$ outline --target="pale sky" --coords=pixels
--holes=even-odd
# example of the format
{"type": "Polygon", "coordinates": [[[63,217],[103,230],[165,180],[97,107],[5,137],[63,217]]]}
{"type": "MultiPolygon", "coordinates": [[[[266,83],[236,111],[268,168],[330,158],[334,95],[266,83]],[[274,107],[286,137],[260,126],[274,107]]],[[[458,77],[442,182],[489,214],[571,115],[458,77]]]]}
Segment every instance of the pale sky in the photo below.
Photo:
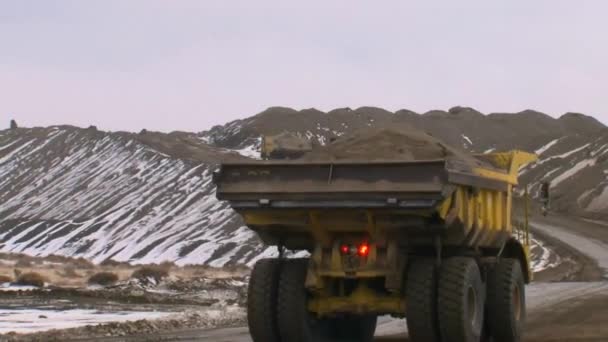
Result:
{"type": "Polygon", "coordinates": [[[557,116],[569,111],[584,112],[608,123],[608,1],[517,0],[421,1],[317,0],[298,1],[230,0],[0,0],[0,128],[7,127],[9,119],[14,117],[21,126],[42,126],[54,124],[97,125],[100,129],[137,131],[141,129],[203,131],[211,126],[255,114],[270,106],[289,106],[298,109],[314,107],[325,110],[341,107],[377,106],[392,110],[405,108],[421,112],[461,105],[471,106],[483,112],[518,111],[531,108],[557,116]]]}

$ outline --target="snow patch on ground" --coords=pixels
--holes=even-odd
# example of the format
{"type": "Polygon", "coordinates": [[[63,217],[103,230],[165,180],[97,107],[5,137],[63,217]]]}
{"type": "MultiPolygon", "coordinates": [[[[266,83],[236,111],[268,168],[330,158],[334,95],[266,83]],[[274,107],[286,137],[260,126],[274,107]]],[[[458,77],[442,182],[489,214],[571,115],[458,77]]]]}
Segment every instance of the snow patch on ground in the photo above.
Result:
{"type": "Polygon", "coordinates": [[[541,155],[558,142],[560,139],[558,138],[548,143],[535,151],[536,154],[540,156],[541,155]]]}
{"type": "Polygon", "coordinates": [[[461,134],[461,136],[465,141],[465,143],[463,143],[463,147],[467,148],[467,143],[468,145],[469,146],[473,145],[473,143],[470,138],[463,134],[461,134]]]}
{"type": "Polygon", "coordinates": [[[32,286],[15,285],[10,283],[3,283],[5,284],[0,284],[0,291],[8,292],[13,291],[31,291],[39,289],[38,287],[32,286]]]}
{"type": "Polygon", "coordinates": [[[545,159],[542,159],[532,164],[532,168],[535,168],[547,162],[557,159],[564,159],[578,152],[583,150],[589,146],[590,146],[590,143],[587,143],[587,144],[562,154],[549,157],[545,159]]]}
{"type": "Polygon", "coordinates": [[[531,265],[532,271],[535,273],[540,272],[544,270],[558,266],[561,262],[561,258],[557,254],[547,247],[543,242],[532,237],[532,235],[530,236],[532,247],[532,252],[537,256],[531,260],[531,265]]]}
{"type": "Polygon", "coordinates": [[[595,165],[596,161],[596,159],[586,159],[582,161],[581,161],[575,165],[575,166],[563,173],[558,176],[551,181],[551,187],[555,187],[560,183],[570,177],[571,177],[586,167],[595,165]]]}
{"type": "Polygon", "coordinates": [[[85,310],[81,309],[67,310],[18,309],[0,309],[0,333],[16,332],[21,333],[27,333],[51,330],[52,329],[63,329],[114,322],[134,321],[144,319],[157,319],[167,317],[174,314],[166,312],[131,312],[127,311],[113,312],[107,312],[95,310],[85,310]]]}
{"type": "Polygon", "coordinates": [[[604,186],[604,187],[601,193],[591,201],[587,207],[587,210],[592,211],[602,211],[607,209],[608,207],[608,186],[604,186]]]}
{"type": "Polygon", "coordinates": [[[253,143],[244,147],[240,149],[228,149],[229,151],[238,153],[239,154],[246,157],[254,159],[261,159],[261,153],[260,151],[262,139],[261,137],[258,137],[253,143]]]}

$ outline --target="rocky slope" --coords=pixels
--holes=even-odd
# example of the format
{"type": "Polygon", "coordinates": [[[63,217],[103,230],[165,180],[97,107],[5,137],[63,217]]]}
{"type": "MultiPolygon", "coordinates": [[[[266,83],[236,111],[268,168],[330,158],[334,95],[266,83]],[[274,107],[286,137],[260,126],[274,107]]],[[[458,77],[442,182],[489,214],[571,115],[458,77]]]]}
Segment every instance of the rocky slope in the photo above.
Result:
{"type": "Polygon", "coordinates": [[[435,111],[419,114],[404,110],[393,113],[378,108],[340,109],[325,113],[313,109],[300,111],[276,107],[249,118],[228,123],[200,133],[108,132],[64,126],[44,128],[18,128],[0,132],[0,250],[40,255],[57,254],[85,257],[99,262],[108,258],[142,263],[172,260],[179,264],[204,263],[216,266],[250,262],[273,251],[263,248],[228,207],[215,199],[211,176],[212,171],[220,161],[259,156],[261,135],[290,131],[313,139],[317,144],[324,145],[339,137],[367,127],[381,127],[404,123],[425,131],[449,144],[471,152],[480,153],[518,148],[539,153],[542,159],[538,165],[522,170],[523,180],[532,184],[531,193],[537,196],[541,180],[551,180],[554,187],[553,208],[596,218],[608,218],[608,135],[606,127],[591,117],[570,113],[557,119],[532,111],[510,114],[482,114],[470,108],[458,107],[446,111],[435,111]]]}

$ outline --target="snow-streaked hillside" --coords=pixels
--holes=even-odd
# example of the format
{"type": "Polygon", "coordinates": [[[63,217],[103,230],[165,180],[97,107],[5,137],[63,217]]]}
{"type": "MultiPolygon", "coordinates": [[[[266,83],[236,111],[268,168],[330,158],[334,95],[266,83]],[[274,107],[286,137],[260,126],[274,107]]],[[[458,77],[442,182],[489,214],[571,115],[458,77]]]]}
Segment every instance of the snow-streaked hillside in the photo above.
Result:
{"type": "Polygon", "coordinates": [[[191,145],[193,160],[173,158],[167,154],[172,148],[184,152],[184,146],[163,144],[164,153],[152,147],[155,133],[139,135],[120,133],[109,133],[66,127],[54,127],[42,129],[23,129],[1,132],[0,139],[0,231],[1,250],[39,255],[58,254],[86,257],[99,262],[110,257],[116,260],[129,260],[143,263],[173,260],[180,264],[203,263],[219,266],[229,263],[243,263],[257,255],[261,248],[253,233],[243,227],[240,220],[226,205],[216,200],[211,179],[211,170],[220,157],[234,157],[221,150],[212,150],[201,142],[201,146],[191,145]]]}
{"type": "Polygon", "coordinates": [[[608,218],[608,134],[604,133],[593,136],[573,135],[560,137],[549,142],[535,151],[539,154],[539,162],[522,170],[522,181],[530,185],[531,194],[537,198],[540,194],[541,181],[549,181],[551,185],[552,199],[552,208],[559,211],[583,215],[593,218],[608,218]]]}
{"type": "Polygon", "coordinates": [[[277,253],[274,248],[264,248],[255,235],[244,226],[239,218],[227,205],[216,200],[210,174],[221,160],[239,160],[258,157],[262,135],[290,131],[312,139],[321,146],[359,129],[401,123],[426,131],[455,147],[477,153],[518,148],[539,153],[541,162],[522,170],[522,184],[531,184],[531,194],[538,195],[541,181],[550,180],[553,186],[553,209],[608,220],[608,134],[605,127],[594,119],[580,114],[567,114],[556,120],[539,112],[527,111],[515,114],[482,114],[470,108],[456,107],[447,112],[433,111],[421,115],[405,110],[394,113],[371,107],[355,109],[340,109],[325,113],[315,110],[296,111],[286,108],[273,108],[250,118],[234,121],[201,133],[174,132],[168,134],[142,131],[138,134],[100,132],[93,127],[86,129],[65,126],[0,131],[0,251],[21,252],[36,255],[60,254],[91,259],[99,263],[107,258],[138,263],[175,261],[179,264],[204,263],[214,266],[253,262],[259,258],[277,253]]]}

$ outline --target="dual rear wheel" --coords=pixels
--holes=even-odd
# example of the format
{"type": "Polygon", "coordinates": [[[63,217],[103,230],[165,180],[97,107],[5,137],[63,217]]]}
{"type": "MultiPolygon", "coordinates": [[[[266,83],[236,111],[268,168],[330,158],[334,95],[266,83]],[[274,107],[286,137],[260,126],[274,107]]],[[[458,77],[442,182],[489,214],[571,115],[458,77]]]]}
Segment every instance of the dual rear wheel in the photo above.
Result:
{"type": "Polygon", "coordinates": [[[441,267],[437,268],[434,260],[429,259],[415,260],[409,269],[406,287],[408,302],[407,320],[410,340],[414,342],[478,342],[482,341],[507,342],[521,342],[525,312],[524,280],[518,261],[513,259],[502,259],[488,272],[486,285],[483,283],[480,271],[474,259],[463,257],[453,257],[443,261],[441,267]]]}
{"type": "MultiPolygon", "coordinates": [[[[514,259],[503,259],[488,271],[486,284],[482,280],[481,273],[473,258],[455,257],[444,260],[440,268],[436,267],[434,259],[422,259],[413,261],[409,269],[406,283],[407,307],[407,323],[411,342],[521,342],[526,316],[524,278],[519,262],[514,259]]],[[[248,319],[249,329],[254,342],[369,342],[373,340],[377,320],[376,316],[355,315],[326,318],[319,318],[309,312],[307,306],[309,294],[304,286],[308,267],[308,259],[293,259],[281,261],[277,259],[263,259],[256,264],[251,275],[248,296],[248,319]]]]}
{"type": "Polygon", "coordinates": [[[338,317],[320,318],[308,311],[307,304],[309,294],[304,285],[308,268],[308,259],[289,259],[280,261],[276,259],[264,259],[257,262],[251,274],[248,295],[248,323],[253,342],[371,342],[375,333],[377,316],[359,315],[346,315],[338,317]]]}

